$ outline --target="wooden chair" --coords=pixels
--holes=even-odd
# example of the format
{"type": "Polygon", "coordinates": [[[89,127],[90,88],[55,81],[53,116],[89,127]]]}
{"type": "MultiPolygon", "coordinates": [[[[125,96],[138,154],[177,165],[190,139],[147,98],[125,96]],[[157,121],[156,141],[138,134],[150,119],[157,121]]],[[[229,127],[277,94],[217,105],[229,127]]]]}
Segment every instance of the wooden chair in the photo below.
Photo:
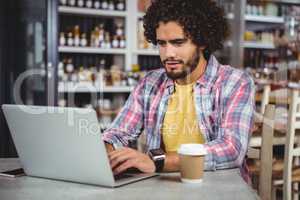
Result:
{"type": "Polygon", "coordinates": [[[250,173],[259,177],[258,189],[258,193],[262,200],[271,200],[272,194],[272,171],[273,149],[273,141],[274,125],[275,109],[275,105],[266,105],[265,108],[263,117],[262,134],[261,133],[262,140],[260,149],[249,147],[248,150],[247,156],[252,159],[256,159],[260,160],[259,164],[255,163],[254,165],[249,165],[250,173]]]}
{"type": "MultiPolygon", "coordinates": [[[[282,178],[280,177],[273,177],[274,180],[273,183],[275,190],[279,186],[283,186],[283,200],[291,200],[293,191],[292,188],[292,184],[296,184],[295,190],[298,190],[298,184],[300,181],[300,175],[299,158],[297,159],[300,155],[300,147],[296,147],[297,143],[295,145],[295,137],[296,131],[300,129],[300,120],[297,119],[300,117],[299,107],[300,103],[300,98],[299,94],[300,88],[300,84],[294,85],[289,85],[289,89],[291,90],[290,97],[287,128],[285,147],[282,178]]],[[[293,196],[293,200],[294,199],[298,198],[297,194],[293,196]]]]}
{"type": "MultiPolygon", "coordinates": [[[[276,199],[276,190],[280,189],[283,190],[283,198],[286,200],[292,200],[292,184],[294,189],[298,190],[298,184],[300,181],[300,167],[294,164],[300,163],[298,158],[298,160],[292,159],[299,156],[300,156],[300,148],[294,148],[295,144],[299,144],[299,138],[300,122],[296,119],[300,117],[300,108],[299,110],[300,99],[299,95],[300,87],[297,83],[296,85],[290,85],[284,89],[290,90],[285,94],[288,94],[285,101],[288,105],[289,109],[287,116],[286,123],[283,127],[283,123],[276,120],[274,120],[274,131],[271,133],[274,134],[273,141],[273,145],[285,144],[285,152],[283,160],[270,161],[272,164],[271,170],[272,172],[272,183],[265,187],[272,187],[272,199],[276,199]]],[[[262,112],[264,108],[263,104],[267,105],[269,99],[268,92],[270,95],[270,89],[264,86],[263,98],[261,110],[262,112]]],[[[260,167],[255,166],[253,171],[262,171],[258,174],[263,174],[264,176],[263,168],[267,168],[270,169],[270,167],[265,165],[261,163],[260,167]]],[[[259,141],[261,141],[259,145],[258,145],[256,141],[256,146],[260,146],[264,148],[263,144],[264,139],[262,135],[259,141]]],[[[294,200],[298,197],[296,193],[293,197],[294,200]]],[[[259,130],[263,132],[264,126],[259,130]]],[[[270,197],[265,197],[261,199],[267,199],[270,197]]],[[[282,98],[279,104],[282,104],[282,98]]],[[[262,121],[261,117],[258,121],[262,121]]],[[[259,179],[264,178],[260,176],[259,179]]]]}

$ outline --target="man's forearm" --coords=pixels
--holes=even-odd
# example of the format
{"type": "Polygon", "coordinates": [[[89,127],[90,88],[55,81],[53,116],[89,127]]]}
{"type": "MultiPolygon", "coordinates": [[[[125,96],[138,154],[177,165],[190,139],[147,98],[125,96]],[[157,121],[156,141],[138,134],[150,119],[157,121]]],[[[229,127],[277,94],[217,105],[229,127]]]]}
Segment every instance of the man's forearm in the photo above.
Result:
{"type": "Polygon", "coordinates": [[[174,152],[175,153],[171,152],[173,153],[166,153],[166,157],[163,171],[166,172],[174,172],[179,171],[179,156],[178,154],[174,152]]]}

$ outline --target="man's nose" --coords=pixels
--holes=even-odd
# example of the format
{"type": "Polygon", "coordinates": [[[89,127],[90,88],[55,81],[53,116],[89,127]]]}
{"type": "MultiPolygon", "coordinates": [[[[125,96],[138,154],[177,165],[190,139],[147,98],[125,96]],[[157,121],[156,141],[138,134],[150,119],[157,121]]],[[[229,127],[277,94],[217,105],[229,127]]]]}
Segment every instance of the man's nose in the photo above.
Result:
{"type": "Polygon", "coordinates": [[[169,58],[170,57],[176,57],[176,52],[174,47],[172,46],[174,45],[168,44],[166,46],[165,53],[166,51],[166,55],[165,56],[169,58]]]}

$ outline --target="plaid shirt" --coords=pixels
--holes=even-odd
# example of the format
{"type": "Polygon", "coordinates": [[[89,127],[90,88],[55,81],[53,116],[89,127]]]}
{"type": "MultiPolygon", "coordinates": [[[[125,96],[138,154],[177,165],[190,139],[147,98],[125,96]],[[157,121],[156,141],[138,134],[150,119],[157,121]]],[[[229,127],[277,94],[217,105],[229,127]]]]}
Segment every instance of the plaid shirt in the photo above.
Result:
{"type": "MultiPolygon", "coordinates": [[[[205,170],[211,170],[240,167],[243,178],[249,183],[249,177],[247,167],[244,160],[247,150],[254,118],[255,102],[254,98],[255,90],[255,86],[253,81],[247,73],[229,66],[219,64],[215,57],[211,56],[208,62],[205,73],[196,82],[194,89],[194,98],[199,127],[206,141],[204,145],[208,153],[205,158],[205,170]]],[[[157,69],[149,72],[139,83],[130,95],[126,103],[110,127],[103,134],[103,140],[114,145],[115,147],[128,145],[128,140],[136,140],[143,130],[146,137],[146,142],[147,150],[161,147],[161,130],[166,110],[167,110],[168,100],[174,91],[174,82],[166,76],[165,69],[157,69]]]]}

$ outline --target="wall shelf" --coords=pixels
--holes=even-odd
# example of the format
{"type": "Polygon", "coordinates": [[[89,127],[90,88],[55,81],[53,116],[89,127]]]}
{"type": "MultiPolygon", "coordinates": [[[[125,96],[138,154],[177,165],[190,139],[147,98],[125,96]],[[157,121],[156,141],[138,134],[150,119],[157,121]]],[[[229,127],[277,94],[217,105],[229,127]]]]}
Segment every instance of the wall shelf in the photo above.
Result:
{"type": "Polygon", "coordinates": [[[261,49],[275,49],[275,45],[272,43],[268,43],[254,42],[250,42],[246,41],[248,42],[245,41],[243,45],[244,48],[248,48],[261,49]]]}
{"type": "Polygon", "coordinates": [[[82,47],[64,46],[60,46],[58,49],[59,52],[62,53],[82,53],[99,54],[126,54],[126,49],[115,49],[113,48],[107,49],[95,47],[82,47]]]}
{"type": "Polygon", "coordinates": [[[99,87],[97,87],[91,83],[87,82],[77,83],[75,84],[71,82],[69,83],[64,83],[60,82],[58,88],[58,92],[63,93],[106,93],[129,93],[134,90],[132,89],[135,87],[131,86],[105,86],[101,88],[99,87]]]}
{"type": "Polygon", "coordinates": [[[159,56],[159,51],[156,49],[137,49],[139,50],[135,50],[133,53],[137,55],[144,55],[155,56],[159,56]]]}
{"type": "Polygon", "coordinates": [[[58,11],[63,14],[67,14],[86,15],[95,16],[112,17],[125,17],[127,16],[127,12],[126,11],[104,10],[88,8],[84,8],[65,6],[59,6],[58,11]]]}
{"type": "Polygon", "coordinates": [[[248,21],[256,22],[269,23],[284,23],[284,18],[282,17],[271,16],[267,16],[251,15],[245,15],[245,20],[248,21]]]}

